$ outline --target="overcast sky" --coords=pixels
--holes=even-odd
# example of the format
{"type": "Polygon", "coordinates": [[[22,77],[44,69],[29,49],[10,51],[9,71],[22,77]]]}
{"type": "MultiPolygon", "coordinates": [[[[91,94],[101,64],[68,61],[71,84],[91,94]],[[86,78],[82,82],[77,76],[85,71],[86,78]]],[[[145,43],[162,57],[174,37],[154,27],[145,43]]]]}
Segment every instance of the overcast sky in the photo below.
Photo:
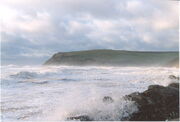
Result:
{"type": "Polygon", "coordinates": [[[0,6],[1,26],[1,57],[3,64],[41,64],[53,54],[57,52],[74,51],[78,50],[101,49],[135,50],[156,51],[177,51],[179,48],[178,37],[179,33],[178,32],[179,28],[178,1],[168,0],[1,0],[0,6]]]}

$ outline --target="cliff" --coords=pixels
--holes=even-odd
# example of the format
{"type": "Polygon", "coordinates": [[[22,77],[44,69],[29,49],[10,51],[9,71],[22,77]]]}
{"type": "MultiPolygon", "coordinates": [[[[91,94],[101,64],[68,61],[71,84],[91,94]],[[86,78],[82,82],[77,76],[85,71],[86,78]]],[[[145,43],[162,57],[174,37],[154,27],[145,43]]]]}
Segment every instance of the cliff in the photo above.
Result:
{"type": "Polygon", "coordinates": [[[87,51],[83,51],[67,52],[60,52],[55,54],[48,60],[43,64],[46,65],[73,65],[82,66],[87,65],[94,66],[98,65],[103,66],[163,66],[178,67],[179,65],[179,53],[177,52],[148,52],[134,51],[114,50],[91,50],[87,51]]]}

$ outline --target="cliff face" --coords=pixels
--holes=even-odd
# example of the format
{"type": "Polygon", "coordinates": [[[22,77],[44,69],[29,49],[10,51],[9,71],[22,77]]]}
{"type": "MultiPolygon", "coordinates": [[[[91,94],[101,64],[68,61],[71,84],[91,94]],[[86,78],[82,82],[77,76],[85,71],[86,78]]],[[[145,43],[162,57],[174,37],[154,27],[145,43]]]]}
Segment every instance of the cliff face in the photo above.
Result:
{"type": "Polygon", "coordinates": [[[167,66],[174,67],[179,67],[179,57],[172,60],[173,61],[168,62],[167,66]]]}
{"type": "Polygon", "coordinates": [[[68,52],[58,53],[54,54],[51,58],[44,63],[44,65],[81,65],[79,66],[86,65],[90,65],[97,66],[95,65],[106,66],[174,66],[178,64],[179,64],[179,53],[177,52],[141,52],[131,51],[111,50],[90,50],[88,51],[84,51],[68,52]]]}

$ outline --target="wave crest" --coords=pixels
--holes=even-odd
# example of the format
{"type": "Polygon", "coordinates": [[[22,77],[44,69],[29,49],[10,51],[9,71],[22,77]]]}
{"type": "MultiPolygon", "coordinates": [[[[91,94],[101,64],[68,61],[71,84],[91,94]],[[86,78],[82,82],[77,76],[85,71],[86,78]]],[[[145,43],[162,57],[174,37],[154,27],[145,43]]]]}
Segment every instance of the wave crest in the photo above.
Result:
{"type": "Polygon", "coordinates": [[[18,73],[13,75],[10,75],[11,78],[15,78],[26,79],[30,79],[34,78],[38,76],[38,74],[34,72],[22,71],[18,73]]]}

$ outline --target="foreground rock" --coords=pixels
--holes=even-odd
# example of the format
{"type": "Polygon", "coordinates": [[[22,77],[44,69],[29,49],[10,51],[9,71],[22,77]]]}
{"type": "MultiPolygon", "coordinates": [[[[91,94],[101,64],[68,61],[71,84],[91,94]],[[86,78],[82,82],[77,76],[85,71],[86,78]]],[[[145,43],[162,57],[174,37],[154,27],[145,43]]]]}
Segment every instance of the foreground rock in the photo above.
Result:
{"type": "MultiPolygon", "coordinates": [[[[179,83],[171,83],[166,87],[158,85],[150,85],[147,90],[142,93],[136,92],[126,96],[124,98],[127,100],[135,101],[135,103],[137,106],[139,110],[135,113],[134,112],[131,116],[124,118],[120,119],[122,120],[129,121],[161,121],[170,120],[175,121],[179,120],[179,83]]],[[[78,116],[72,116],[67,118],[67,120],[90,121],[94,121],[94,119],[90,117],[88,116],[90,115],[80,115],[78,116]]],[[[114,100],[109,96],[105,96],[104,98],[103,96],[102,102],[106,104],[110,104],[114,102],[114,100]]]]}
{"type": "Polygon", "coordinates": [[[179,80],[179,77],[178,76],[170,75],[169,74],[169,78],[173,80],[179,80]]]}
{"type": "Polygon", "coordinates": [[[130,118],[124,120],[141,121],[158,121],[171,120],[177,118],[179,118],[179,83],[172,83],[168,85],[170,86],[165,87],[158,85],[152,85],[148,87],[148,90],[147,90],[142,93],[138,93],[138,92],[125,96],[125,99],[131,100],[136,102],[135,103],[137,104],[139,111],[131,115],[130,118]]]}
{"type": "Polygon", "coordinates": [[[83,121],[92,121],[94,120],[89,117],[90,116],[84,115],[81,115],[79,116],[68,117],[67,119],[69,121],[70,120],[83,121]]]}
{"type": "Polygon", "coordinates": [[[112,103],[114,101],[110,96],[106,96],[103,98],[103,102],[107,104],[112,103]]]}

